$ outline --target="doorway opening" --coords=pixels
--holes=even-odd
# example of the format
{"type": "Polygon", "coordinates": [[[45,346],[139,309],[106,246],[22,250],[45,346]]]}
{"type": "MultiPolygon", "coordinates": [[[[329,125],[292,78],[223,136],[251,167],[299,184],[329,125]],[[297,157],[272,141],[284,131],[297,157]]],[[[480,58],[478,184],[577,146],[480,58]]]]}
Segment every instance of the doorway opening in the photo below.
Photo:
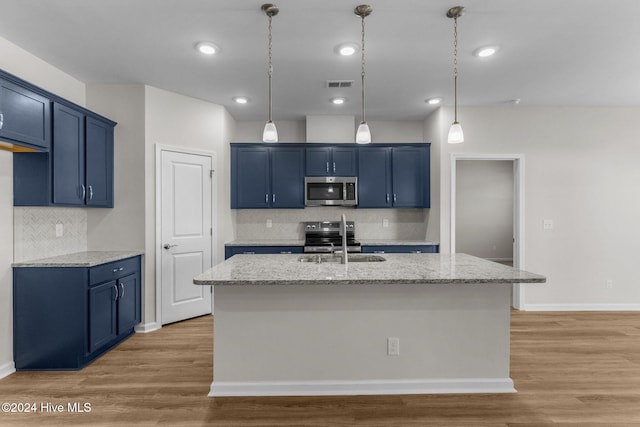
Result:
{"type": "MultiPolygon", "coordinates": [[[[450,243],[451,253],[461,252],[513,266],[518,269],[524,269],[524,155],[478,154],[467,154],[451,153],[451,174],[450,243]]],[[[512,306],[520,310],[524,304],[524,290],[521,284],[513,284],[512,306]]]]}

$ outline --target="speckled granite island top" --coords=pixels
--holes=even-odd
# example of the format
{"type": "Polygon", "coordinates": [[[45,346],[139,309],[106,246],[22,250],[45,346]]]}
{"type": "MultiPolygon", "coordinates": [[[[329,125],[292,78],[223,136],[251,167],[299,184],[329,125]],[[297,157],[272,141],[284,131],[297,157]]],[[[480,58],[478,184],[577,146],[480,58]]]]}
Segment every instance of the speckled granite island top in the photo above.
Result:
{"type": "Polygon", "coordinates": [[[465,254],[386,254],[382,256],[387,260],[380,262],[350,262],[347,266],[337,263],[299,262],[300,254],[277,255],[236,255],[194,278],[194,283],[200,285],[314,285],[337,284],[344,285],[367,284],[409,284],[494,283],[545,283],[546,277],[516,269],[465,254]]]}
{"type": "Polygon", "coordinates": [[[46,258],[15,263],[11,266],[16,267],[91,267],[136,256],[144,254],[139,251],[90,251],[86,252],[81,252],[46,258]]]}

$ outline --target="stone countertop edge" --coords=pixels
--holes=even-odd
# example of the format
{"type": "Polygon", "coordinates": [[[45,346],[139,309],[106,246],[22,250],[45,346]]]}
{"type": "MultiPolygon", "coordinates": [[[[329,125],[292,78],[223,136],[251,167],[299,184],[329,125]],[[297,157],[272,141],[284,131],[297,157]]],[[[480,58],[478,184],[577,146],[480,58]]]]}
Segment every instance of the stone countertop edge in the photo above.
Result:
{"type": "Polygon", "coordinates": [[[321,263],[299,262],[300,255],[291,255],[237,255],[217,265],[194,278],[193,283],[197,285],[230,286],[255,285],[359,285],[428,284],[478,284],[545,283],[547,279],[543,276],[464,254],[384,254],[384,262],[350,262],[345,270],[345,265],[333,263],[321,263]]]}
{"type": "MultiPolygon", "coordinates": [[[[235,241],[226,242],[224,246],[304,246],[305,240],[233,240],[235,241]]],[[[362,245],[373,246],[392,246],[397,245],[401,246],[422,245],[439,245],[440,242],[424,240],[399,240],[377,239],[357,239],[362,245]]]]}
{"type": "Polygon", "coordinates": [[[145,254],[141,251],[86,251],[39,259],[13,263],[11,267],[92,267],[103,264],[137,256],[145,254]]]}

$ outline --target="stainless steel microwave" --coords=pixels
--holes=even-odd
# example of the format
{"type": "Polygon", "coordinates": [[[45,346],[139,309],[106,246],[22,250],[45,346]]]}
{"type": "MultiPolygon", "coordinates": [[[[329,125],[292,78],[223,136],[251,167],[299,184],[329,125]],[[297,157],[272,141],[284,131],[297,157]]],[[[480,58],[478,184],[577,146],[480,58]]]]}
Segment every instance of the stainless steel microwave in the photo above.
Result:
{"type": "Polygon", "coordinates": [[[305,206],[357,206],[357,177],[305,177],[305,206]]]}

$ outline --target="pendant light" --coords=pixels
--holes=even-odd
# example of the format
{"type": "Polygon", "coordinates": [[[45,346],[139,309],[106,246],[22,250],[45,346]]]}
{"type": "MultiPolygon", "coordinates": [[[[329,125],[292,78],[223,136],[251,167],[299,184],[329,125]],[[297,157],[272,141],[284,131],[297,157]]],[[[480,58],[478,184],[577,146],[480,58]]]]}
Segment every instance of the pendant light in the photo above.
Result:
{"type": "Polygon", "coordinates": [[[273,4],[264,4],[260,7],[268,17],[268,99],[269,103],[268,114],[268,120],[264,127],[263,136],[263,142],[278,142],[278,135],[276,127],[272,120],[272,76],[273,72],[272,61],[272,17],[278,14],[279,10],[278,7],[273,4]]]}
{"type": "Polygon", "coordinates": [[[449,9],[446,16],[454,19],[454,59],[453,63],[454,67],[454,121],[451,126],[449,131],[447,140],[449,144],[462,143],[464,140],[464,136],[462,128],[457,118],[457,80],[458,76],[457,61],[457,19],[463,14],[464,7],[460,6],[456,6],[449,9]]]}
{"type": "Polygon", "coordinates": [[[361,17],[362,26],[361,34],[362,38],[361,47],[361,77],[362,85],[361,83],[362,97],[362,120],[356,132],[356,143],[363,144],[371,143],[371,135],[369,127],[366,121],[365,112],[365,17],[372,13],[372,7],[368,5],[359,5],[354,10],[355,14],[361,17]]]}

